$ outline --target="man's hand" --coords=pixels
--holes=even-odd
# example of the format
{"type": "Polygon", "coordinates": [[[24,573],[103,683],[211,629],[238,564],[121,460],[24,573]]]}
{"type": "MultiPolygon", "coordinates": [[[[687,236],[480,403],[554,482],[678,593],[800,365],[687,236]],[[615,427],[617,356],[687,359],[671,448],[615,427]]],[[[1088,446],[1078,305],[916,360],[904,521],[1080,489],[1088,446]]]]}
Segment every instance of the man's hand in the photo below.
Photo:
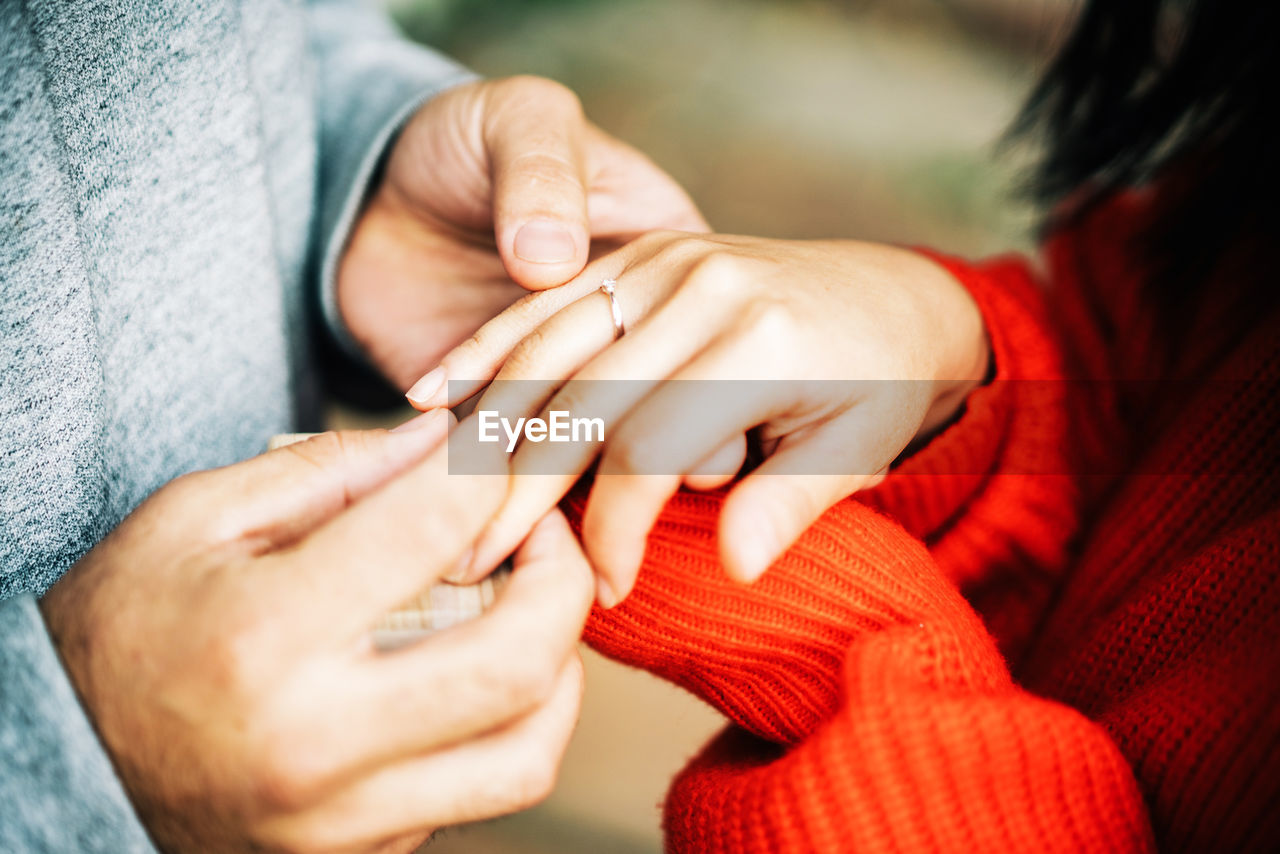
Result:
{"type": "Polygon", "coordinates": [[[446,413],[437,410],[406,432],[330,433],[228,468],[185,476],[159,491],[55,585],[42,602],[46,620],[77,689],[142,818],[160,846],[171,851],[412,851],[436,826],[498,815],[530,805],[548,792],[580,707],[581,671],[575,648],[592,594],[590,572],[563,517],[552,514],[535,528],[516,558],[517,571],[493,608],[478,619],[387,655],[374,651],[366,631],[379,616],[428,586],[457,564],[507,491],[505,475],[449,476],[444,448],[432,452],[449,427],[446,413]]]}
{"type": "Polygon", "coordinates": [[[398,388],[406,388],[456,345],[525,292],[563,284],[582,271],[595,241],[611,246],[658,227],[704,232],[706,223],[682,189],[647,158],[588,123],[574,94],[559,84],[540,78],[519,77],[462,85],[431,100],[408,122],[390,154],[383,179],[355,228],[338,272],[337,301],[345,323],[376,365],[398,388]]]}

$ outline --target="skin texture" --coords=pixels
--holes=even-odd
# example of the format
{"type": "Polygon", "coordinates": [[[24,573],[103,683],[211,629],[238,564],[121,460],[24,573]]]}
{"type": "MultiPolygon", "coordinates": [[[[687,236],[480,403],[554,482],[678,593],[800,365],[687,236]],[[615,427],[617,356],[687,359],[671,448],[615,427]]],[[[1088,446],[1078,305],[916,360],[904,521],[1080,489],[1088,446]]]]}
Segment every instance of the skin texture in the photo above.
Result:
{"type": "MultiPolygon", "coordinates": [[[[746,459],[750,442],[765,461],[731,489],[720,522],[720,555],[731,575],[746,582],[759,576],[828,506],[879,481],[895,458],[951,419],[988,372],[988,348],[981,316],[969,293],[936,263],[905,249],[854,242],[801,242],[664,232],[648,235],[595,262],[566,287],[522,299],[442,359],[449,386],[413,402],[419,406],[452,404],[495,381],[476,408],[498,410],[509,418],[561,410],[606,417],[609,427],[603,446],[580,444],[578,456],[549,474],[518,478],[498,517],[490,524],[462,580],[484,575],[516,546],[530,523],[555,504],[598,456],[599,466],[583,522],[584,545],[597,573],[600,603],[613,606],[631,589],[644,552],[645,537],[662,507],[681,485],[715,489],[732,480],[746,459]],[[711,410],[699,404],[706,387],[662,380],[780,380],[743,386],[747,391],[711,410]],[[604,278],[614,278],[629,332],[615,343],[607,299],[597,291],[604,278]],[[581,382],[626,379],[628,383],[581,382]]],[[[546,472],[551,445],[524,443],[513,458],[514,473],[546,472]]]]}
{"type": "MultiPolygon", "coordinates": [[[[333,433],[223,470],[188,475],[159,491],[50,590],[41,607],[78,691],[153,838],[170,851],[412,851],[432,829],[528,807],[548,793],[579,707],[581,671],[574,649],[593,591],[589,566],[559,513],[529,521],[512,583],[486,616],[395,654],[375,656],[363,634],[376,619],[459,566],[507,494],[506,459],[485,477],[448,476],[444,451],[430,452],[450,423],[442,411],[402,433],[333,433]]],[[[650,161],[587,123],[576,98],[560,85],[533,77],[459,86],[423,105],[399,136],[339,266],[336,295],[346,323],[382,371],[402,388],[521,294],[562,284],[583,270],[592,244],[619,243],[655,227],[706,229],[685,193],[650,161]]]]}
{"type": "Polygon", "coordinates": [[[561,285],[581,272],[592,249],[618,245],[657,227],[705,231],[706,223],[682,189],[650,160],[587,122],[575,95],[559,84],[541,78],[518,77],[463,85],[432,99],[405,127],[390,156],[382,182],[355,229],[339,270],[337,300],[345,323],[379,369],[399,388],[406,388],[453,347],[526,292],[561,285]]]}
{"type": "Polygon", "coordinates": [[[144,822],[163,849],[174,851],[410,852],[441,824],[489,817],[531,805],[547,794],[577,716],[582,673],[575,647],[592,595],[591,573],[564,518],[555,513],[538,524],[518,553],[512,581],[492,610],[476,620],[389,655],[375,651],[365,632],[379,616],[433,582],[456,563],[507,492],[506,475],[449,476],[442,441],[450,420],[439,410],[412,431],[330,433],[231,467],[183,477],[159,491],[68,573],[43,600],[42,609],[71,676],[144,822]]]}

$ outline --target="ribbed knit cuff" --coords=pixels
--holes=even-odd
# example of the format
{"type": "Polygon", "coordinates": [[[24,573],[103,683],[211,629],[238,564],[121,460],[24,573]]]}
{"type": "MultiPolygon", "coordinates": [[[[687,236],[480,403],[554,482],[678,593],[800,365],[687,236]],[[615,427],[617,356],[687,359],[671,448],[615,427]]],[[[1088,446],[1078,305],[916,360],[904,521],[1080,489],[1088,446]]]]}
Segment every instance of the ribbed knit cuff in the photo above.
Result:
{"type": "MultiPolygon", "coordinates": [[[[603,654],[674,681],[711,703],[744,728],[771,741],[798,742],[836,711],[842,691],[839,672],[848,648],[858,638],[896,624],[908,625],[969,611],[957,592],[945,581],[921,544],[894,522],[855,501],[846,501],[829,510],[755,584],[743,585],[728,578],[719,560],[715,537],[723,495],[682,492],[669,503],[652,532],[637,587],[623,604],[612,610],[595,609],[587,625],[585,639],[603,654]]],[[[581,510],[580,498],[566,508],[575,524],[581,510]]]]}

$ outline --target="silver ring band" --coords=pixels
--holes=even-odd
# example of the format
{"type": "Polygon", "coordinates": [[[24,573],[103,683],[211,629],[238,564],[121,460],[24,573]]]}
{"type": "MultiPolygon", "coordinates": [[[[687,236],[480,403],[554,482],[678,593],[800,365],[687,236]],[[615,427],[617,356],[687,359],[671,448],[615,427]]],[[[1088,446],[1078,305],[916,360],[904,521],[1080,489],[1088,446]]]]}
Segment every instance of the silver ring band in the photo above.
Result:
{"type": "Polygon", "coordinates": [[[605,278],[599,289],[609,298],[614,332],[614,340],[619,339],[626,333],[621,307],[616,295],[616,289],[617,281],[612,278],[605,278]]]}

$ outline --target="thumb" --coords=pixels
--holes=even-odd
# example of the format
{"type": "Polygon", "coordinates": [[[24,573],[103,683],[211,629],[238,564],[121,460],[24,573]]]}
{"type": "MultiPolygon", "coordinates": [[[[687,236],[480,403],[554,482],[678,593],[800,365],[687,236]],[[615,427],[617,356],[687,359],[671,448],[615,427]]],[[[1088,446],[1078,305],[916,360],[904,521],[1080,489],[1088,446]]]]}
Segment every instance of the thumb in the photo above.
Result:
{"type": "Polygon", "coordinates": [[[234,497],[222,515],[221,536],[226,539],[251,538],[266,550],[298,539],[428,455],[447,435],[455,419],[447,409],[435,409],[392,431],[378,430],[327,432],[277,449],[244,462],[208,474],[222,480],[220,493],[234,497]]]}
{"type": "Polygon", "coordinates": [[[587,210],[586,169],[583,140],[586,124],[577,96],[556,82],[540,78],[518,77],[496,82],[489,93],[485,117],[484,137],[493,177],[493,201],[495,236],[499,254],[512,280],[533,291],[561,285],[581,272],[587,261],[590,243],[587,210]]]}

